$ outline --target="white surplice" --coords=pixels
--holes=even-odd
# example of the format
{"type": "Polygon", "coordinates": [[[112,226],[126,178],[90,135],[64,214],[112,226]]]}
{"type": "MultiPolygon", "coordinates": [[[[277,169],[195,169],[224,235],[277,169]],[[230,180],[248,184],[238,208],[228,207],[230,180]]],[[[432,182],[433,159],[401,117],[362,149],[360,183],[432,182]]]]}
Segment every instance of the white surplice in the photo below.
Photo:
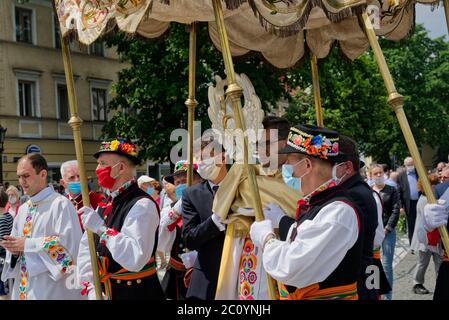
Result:
{"type": "MultiPolygon", "coordinates": [[[[75,268],[78,249],[82,234],[76,210],[70,201],[65,197],[55,192],[53,188],[49,186],[35,195],[20,207],[18,214],[15,219],[11,236],[22,237],[31,202],[35,207],[32,217],[32,225],[30,237],[25,239],[25,246],[23,254],[25,258],[26,269],[28,273],[26,295],[27,300],[37,299],[42,300],[65,300],[84,299],[73,278],[76,277],[75,268]]],[[[20,299],[19,287],[22,279],[20,273],[22,263],[19,255],[16,264],[11,266],[12,258],[11,253],[7,251],[6,262],[2,275],[2,281],[11,278],[15,280],[12,290],[12,300],[20,299]]]]}

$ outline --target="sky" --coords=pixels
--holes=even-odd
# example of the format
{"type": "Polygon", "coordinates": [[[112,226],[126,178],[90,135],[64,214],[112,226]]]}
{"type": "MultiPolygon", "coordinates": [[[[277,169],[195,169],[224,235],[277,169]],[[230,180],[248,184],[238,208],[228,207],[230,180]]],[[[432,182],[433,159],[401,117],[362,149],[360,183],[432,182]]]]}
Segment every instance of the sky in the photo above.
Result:
{"type": "Polygon", "coordinates": [[[426,5],[416,4],[416,22],[423,24],[425,28],[429,30],[430,37],[434,38],[445,35],[447,40],[449,40],[448,31],[446,24],[444,9],[442,1],[439,6],[432,11],[430,5],[426,5]]]}

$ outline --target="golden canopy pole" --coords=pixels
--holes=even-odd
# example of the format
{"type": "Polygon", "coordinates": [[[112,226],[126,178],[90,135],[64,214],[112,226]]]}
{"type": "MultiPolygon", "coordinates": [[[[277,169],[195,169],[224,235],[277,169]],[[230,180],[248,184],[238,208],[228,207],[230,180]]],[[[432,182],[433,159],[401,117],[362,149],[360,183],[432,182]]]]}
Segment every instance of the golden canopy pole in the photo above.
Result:
{"type": "MultiPolygon", "coordinates": [[[[427,173],[424,166],[414,138],[412,133],[406,116],[403,108],[404,102],[403,96],[398,93],[396,89],[391,75],[370,20],[366,13],[362,13],[359,17],[367,35],[370,45],[372,49],[381,74],[383,78],[388,94],[388,102],[396,114],[399,123],[407,144],[410,153],[414,161],[417,172],[420,177],[427,177],[427,173]]],[[[424,191],[427,197],[428,203],[436,203],[436,199],[432,190],[430,183],[428,179],[423,178],[422,181],[424,191]]],[[[447,254],[449,255],[449,236],[446,228],[442,226],[438,228],[447,254]]]]}
{"type": "Polygon", "coordinates": [[[443,0],[445,13],[446,21],[448,32],[449,34],[449,0],[443,0]]]}
{"type": "MultiPolygon", "coordinates": [[[[227,85],[226,96],[230,98],[233,108],[236,129],[241,130],[240,134],[243,134],[243,139],[244,165],[247,171],[250,189],[253,201],[253,205],[256,221],[262,221],[264,218],[259,191],[253,166],[248,163],[248,138],[244,134],[246,130],[246,127],[244,122],[240,98],[243,90],[236,82],[234,67],[227,34],[224,22],[223,10],[221,4],[221,0],[212,0],[217,27],[220,38],[220,42],[224,61],[227,79],[227,85]]],[[[276,299],[276,292],[273,281],[267,274],[268,282],[268,290],[271,299],[276,299]]]]}
{"type": "Polygon", "coordinates": [[[189,32],[189,68],[188,99],[184,102],[188,109],[188,164],[187,185],[190,186],[192,185],[193,177],[193,151],[194,129],[194,116],[195,108],[197,104],[195,97],[195,93],[196,57],[196,46],[197,26],[195,22],[190,25],[189,32]]]}
{"type": "Polygon", "coordinates": [[[315,106],[316,116],[317,126],[322,127],[324,127],[323,116],[323,112],[321,102],[320,88],[319,77],[318,67],[317,62],[317,58],[315,54],[311,53],[311,61],[312,79],[314,96],[315,106]]]}
{"type": "MultiPolygon", "coordinates": [[[[69,46],[66,40],[61,37],[61,44],[64,68],[68,93],[69,107],[70,107],[71,117],[68,123],[72,128],[79,173],[82,195],[83,205],[88,207],[90,206],[88,186],[84,161],[84,156],[81,135],[80,129],[83,121],[78,115],[76,98],[75,94],[71,59],[69,46]]],[[[97,258],[93,234],[90,230],[86,230],[88,238],[89,250],[93,274],[95,292],[97,300],[102,300],[102,292],[99,277],[97,258]]]]}

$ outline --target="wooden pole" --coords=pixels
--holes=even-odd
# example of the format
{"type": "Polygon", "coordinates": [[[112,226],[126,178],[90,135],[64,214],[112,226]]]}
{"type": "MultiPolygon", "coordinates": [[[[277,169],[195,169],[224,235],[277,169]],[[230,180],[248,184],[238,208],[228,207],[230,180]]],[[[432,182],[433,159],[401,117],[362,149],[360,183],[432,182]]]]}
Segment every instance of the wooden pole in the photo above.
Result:
{"type": "MultiPolygon", "coordinates": [[[[90,207],[89,194],[84,159],[84,155],[80,129],[83,121],[78,115],[77,105],[75,93],[71,59],[69,45],[65,39],[61,38],[61,45],[68,95],[69,104],[71,115],[71,117],[68,123],[72,128],[79,173],[82,194],[83,206],[90,207]]],[[[97,257],[93,234],[90,230],[86,230],[88,238],[90,256],[93,274],[94,286],[97,300],[102,300],[102,292],[99,277],[97,257]]]]}
{"type": "Polygon", "coordinates": [[[449,0],[443,0],[444,7],[446,20],[447,28],[449,34],[449,0]]]}
{"type": "Polygon", "coordinates": [[[311,53],[311,61],[312,79],[314,96],[315,106],[316,116],[317,126],[322,127],[324,127],[323,116],[323,112],[322,108],[320,90],[319,75],[317,62],[317,58],[315,54],[311,53]]]}
{"type": "MultiPolygon", "coordinates": [[[[264,220],[263,210],[262,209],[261,200],[255,174],[254,167],[248,163],[248,139],[245,135],[246,128],[243,116],[240,98],[242,94],[242,88],[237,84],[235,74],[232,56],[231,53],[226,28],[225,28],[223,11],[220,0],[212,0],[217,27],[220,38],[220,42],[225,66],[228,86],[225,93],[232,103],[235,120],[236,129],[240,130],[240,134],[244,136],[239,141],[243,141],[244,165],[248,175],[250,190],[252,198],[256,221],[260,221],[264,220]]],[[[276,299],[276,292],[273,281],[269,275],[267,275],[268,281],[268,290],[271,299],[276,299]]]]}
{"type": "Polygon", "coordinates": [[[193,152],[194,130],[194,118],[195,108],[197,104],[195,97],[195,93],[196,85],[195,81],[196,69],[196,48],[197,30],[197,26],[195,22],[190,25],[189,36],[189,68],[188,97],[185,103],[188,109],[188,164],[187,183],[188,187],[192,185],[193,177],[193,152]]]}
{"type": "MultiPolygon", "coordinates": [[[[388,93],[388,102],[393,109],[396,115],[405,139],[410,153],[413,159],[418,174],[422,179],[422,185],[428,201],[428,203],[436,203],[436,199],[428,179],[426,179],[427,173],[423,164],[422,159],[411,130],[403,108],[404,102],[403,96],[398,93],[395,87],[394,82],[382,51],[370,20],[366,13],[362,13],[359,17],[362,25],[363,25],[373,52],[388,93]]],[[[447,254],[449,253],[449,238],[447,229],[443,226],[438,228],[447,254]]]]}

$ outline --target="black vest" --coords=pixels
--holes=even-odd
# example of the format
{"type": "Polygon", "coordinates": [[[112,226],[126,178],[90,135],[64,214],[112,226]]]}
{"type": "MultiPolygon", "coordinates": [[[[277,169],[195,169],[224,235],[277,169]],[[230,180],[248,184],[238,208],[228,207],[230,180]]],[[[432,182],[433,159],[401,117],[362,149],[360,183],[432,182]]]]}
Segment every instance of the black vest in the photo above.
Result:
{"type": "MultiPolygon", "coordinates": [[[[134,280],[132,286],[127,286],[126,281],[119,283],[113,280],[111,281],[112,289],[112,300],[137,299],[165,299],[156,272],[152,275],[142,279],[142,282],[137,286],[134,280]]],[[[128,213],[138,200],[143,198],[147,198],[154,202],[159,214],[159,208],[156,202],[146,193],[138,187],[136,182],[113,199],[112,210],[107,216],[105,221],[108,228],[113,228],[120,232],[128,213]]],[[[124,268],[114,260],[110,252],[106,246],[101,244],[99,240],[99,236],[94,234],[95,243],[99,256],[107,257],[109,261],[108,270],[109,273],[114,273],[124,268]]],[[[151,256],[155,256],[158,243],[158,228],[155,234],[155,241],[151,256]]],[[[102,216],[103,210],[99,206],[98,213],[102,216]]]]}
{"type": "MultiPolygon", "coordinates": [[[[357,208],[344,190],[337,186],[323,191],[312,197],[310,201],[310,205],[306,210],[301,212],[297,222],[298,226],[307,220],[313,220],[321,210],[324,207],[336,201],[342,201],[352,206],[356,211],[359,224],[359,229],[357,241],[347,253],[341,262],[333,272],[323,281],[319,283],[319,288],[323,289],[346,285],[356,282],[359,276],[360,261],[362,253],[362,245],[361,236],[363,233],[363,228],[357,212],[357,208]]],[[[288,291],[292,294],[297,288],[290,286],[286,286],[288,291]]]]}

